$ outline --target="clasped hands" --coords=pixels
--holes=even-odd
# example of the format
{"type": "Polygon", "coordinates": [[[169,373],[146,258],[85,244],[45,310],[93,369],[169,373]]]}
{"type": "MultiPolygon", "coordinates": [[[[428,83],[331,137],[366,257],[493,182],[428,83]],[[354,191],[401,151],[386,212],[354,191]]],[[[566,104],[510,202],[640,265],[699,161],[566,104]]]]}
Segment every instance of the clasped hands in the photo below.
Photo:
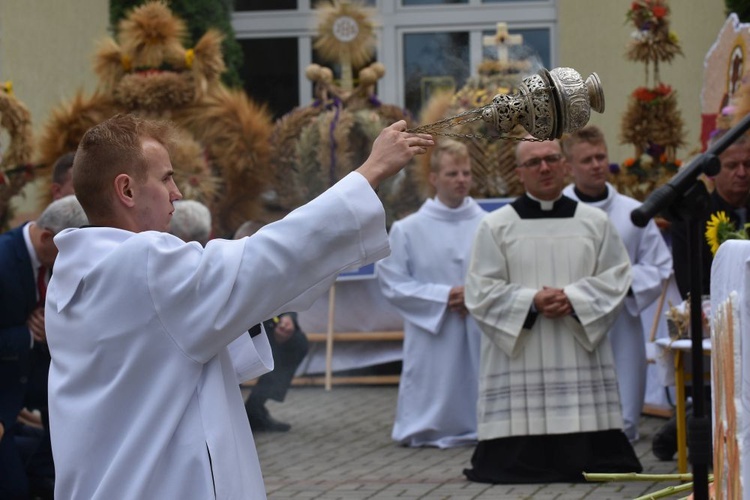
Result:
{"type": "Polygon", "coordinates": [[[456,286],[450,289],[448,300],[448,309],[459,314],[463,318],[468,315],[468,310],[465,305],[464,298],[464,286],[456,286]]]}
{"type": "Polygon", "coordinates": [[[533,300],[537,312],[548,318],[558,318],[570,315],[573,311],[572,306],[563,289],[544,286],[541,290],[536,293],[533,300]]]}
{"type": "Polygon", "coordinates": [[[46,333],[44,317],[44,307],[37,307],[30,315],[27,320],[27,326],[35,342],[46,343],[46,333]]]}

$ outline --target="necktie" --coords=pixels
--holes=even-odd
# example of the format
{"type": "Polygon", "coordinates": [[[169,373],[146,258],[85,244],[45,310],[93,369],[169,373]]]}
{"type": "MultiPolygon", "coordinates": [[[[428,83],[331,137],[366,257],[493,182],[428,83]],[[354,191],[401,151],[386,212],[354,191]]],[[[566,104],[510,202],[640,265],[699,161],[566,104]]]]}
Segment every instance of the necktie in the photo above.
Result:
{"type": "Polygon", "coordinates": [[[44,307],[46,296],[47,284],[46,280],[47,274],[47,270],[45,266],[42,265],[38,267],[37,282],[38,300],[37,307],[44,307]]]}
{"type": "Polygon", "coordinates": [[[747,209],[743,207],[743,208],[736,209],[735,212],[739,220],[739,228],[740,230],[744,230],[744,226],[747,221],[747,209]]]}

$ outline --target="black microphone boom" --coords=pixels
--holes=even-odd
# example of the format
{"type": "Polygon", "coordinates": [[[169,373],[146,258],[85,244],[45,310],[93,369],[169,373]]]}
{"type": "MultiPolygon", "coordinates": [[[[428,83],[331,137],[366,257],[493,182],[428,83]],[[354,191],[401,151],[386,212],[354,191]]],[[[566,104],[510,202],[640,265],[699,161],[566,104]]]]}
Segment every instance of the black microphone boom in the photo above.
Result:
{"type": "Polygon", "coordinates": [[[718,156],[750,128],[750,113],[739,123],[730,129],[702,154],[698,156],[687,165],[681,168],[679,172],[666,183],[653,191],[641,206],[631,212],[631,220],[637,227],[644,227],[655,215],[672,206],[677,199],[685,194],[695,183],[699,175],[703,173],[710,176],[716,175],[720,167],[718,156]]]}

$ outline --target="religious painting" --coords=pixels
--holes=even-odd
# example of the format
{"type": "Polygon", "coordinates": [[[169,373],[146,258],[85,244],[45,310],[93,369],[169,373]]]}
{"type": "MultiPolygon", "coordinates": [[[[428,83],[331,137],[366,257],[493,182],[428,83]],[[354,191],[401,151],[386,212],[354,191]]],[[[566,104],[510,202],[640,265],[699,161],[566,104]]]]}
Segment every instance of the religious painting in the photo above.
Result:
{"type": "Polygon", "coordinates": [[[705,151],[709,137],[712,131],[717,128],[717,119],[732,114],[732,98],[737,95],[742,84],[747,65],[747,50],[750,45],[750,23],[741,23],[736,14],[730,14],[712,46],[709,50],[704,60],[704,75],[701,96],[702,107],[701,112],[702,121],[701,138],[702,146],[705,151]]]}

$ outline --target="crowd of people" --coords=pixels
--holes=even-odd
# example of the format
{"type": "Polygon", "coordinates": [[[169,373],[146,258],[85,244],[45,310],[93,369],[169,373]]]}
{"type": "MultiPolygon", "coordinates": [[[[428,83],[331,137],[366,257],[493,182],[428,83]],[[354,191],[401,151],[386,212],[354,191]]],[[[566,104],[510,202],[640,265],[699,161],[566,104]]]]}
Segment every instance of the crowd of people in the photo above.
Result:
{"type": "MultiPolygon", "coordinates": [[[[283,401],[309,345],[297,315],[329,288],[341,271],[375,262],[381,293],[404,318],[403,364],[391,439],[403,447],[475,447],[464,473],[468,480],[487,483],[580,482],[583,472],[641,472],[634,450],[646,388],[646,358],[641,313],[656,301],[673,271],[683,293],[687,288],[685,227],[679,220],[671,224],[671,250],[654,222],[636,228],[629,215],[640,203],[618,192],[608,180],[609,162],[606,140],[598,128],[590,125],[559,140],[518,142],[515,169],[525,193],[496,211],[487,212],[471,197],[472,159],[464,142],[408,132],[402,120],[382,130],[363,165],[309,203],[276,222],[246,221],[231,238],[215,238],[210,210],[198,201],[181,199],[169,153],[177,137],[170,123],[119,115],[88,129],[76,151],[62,156],[53,168],[50,203],[38,217],[0,235],[0,498],[265,498],[265,488],[251,432],[287,432],[292,426],[270,416],[267,400],[283,401]],[[416,211],[386,229],[384,209],[374,190],[418,155],[431,152],[428,180],[434,194],[416,211]],[[246,400],[239,384],[256,379],[246,400]]],[[[750,141],[743,138],[725,150],[702,221],[721,209],[737,224],[744,224],[750,188],[750,141]]],[[[712,252],[705,250],[703,289],[708,290],[712,252]]]]}

